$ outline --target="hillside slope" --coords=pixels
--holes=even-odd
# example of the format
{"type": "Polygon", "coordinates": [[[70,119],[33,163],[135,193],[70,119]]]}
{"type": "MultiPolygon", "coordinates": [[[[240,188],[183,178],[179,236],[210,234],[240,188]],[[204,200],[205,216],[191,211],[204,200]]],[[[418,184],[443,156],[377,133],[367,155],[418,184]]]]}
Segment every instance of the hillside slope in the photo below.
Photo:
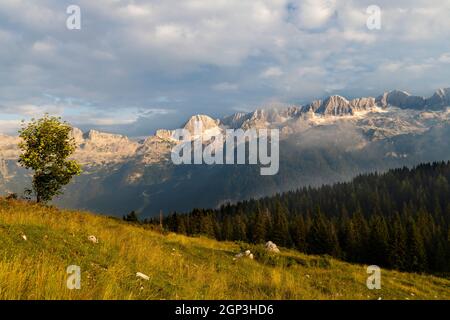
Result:
{"type": "Polygon", "coordinates": [[[234,255],[247,248],[256,253],[263,251],[259,247],[228,242],[219,242],[204,238],[193,238],[172,234],[165,235],[114,219],[81,212],[64,211],[21,202],[0,199],[0,299],[380,299],[450,299],[450,280],[427,275],[411,274],[382,270],[382,290],[368,290],[366,286],[367,275],[365,266],[348,264],[326,257],[308,256],[286,249],[277,257],[258,254],[255,260],[245,259],[233,261],[234,255]],[[67,290],[66,285],[67,277],[66,268],[70,265],[81,266],[81,290],[67,290]],[[136,271],[150,276],[148,281],[136,277],[136,271]],[[89,235],[94,235],[100,240],[96,243],[88,241],[89,235]]]}

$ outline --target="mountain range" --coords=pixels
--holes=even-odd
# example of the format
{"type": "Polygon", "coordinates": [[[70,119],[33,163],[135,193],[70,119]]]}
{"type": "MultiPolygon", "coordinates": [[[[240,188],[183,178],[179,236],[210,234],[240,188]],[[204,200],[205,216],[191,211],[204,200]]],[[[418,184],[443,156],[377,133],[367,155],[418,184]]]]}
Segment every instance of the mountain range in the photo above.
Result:
{"type": "MultiPolygon", "coordinates": [[[[275,128],[280,129],[280,172],[274,176],[260,176],[258,165],[173,165],[170,156],[171,149],[180,142],[174,136],[174,130],[160,129],[152,136],[139,140],[120,135],[92,130],[84,133],[75,127],[72,132],[78,148],[74,156],[83,166],[83,174],[66,187],[63,195],[54,201],[60,206],[118,215],[123,215],[134,209],[145,217],[168,211],[185,211],[197,207],[216,207],[223,204],[295,189],[307,185],[314,186],[348,180],[361,173],[375,171],[384,171],[392,167],[409,166],[424,162],[450,159],[450,88],[437,90],[430,98],[415,96],[403,91],[394,90],[375,97],[364,97],[350,100],[338,95],[332,96],[303,105],[278,105],[266,106],[249,113],[237,113],[221,119],[214,119],[206,115],[193,115],[182,127],[192,132],[196,122],[202,122],[203,139],[208,140],[211,135],[228,129],[275,128]]],[[[19,137],[0,135],[0,194],[15,192],[21,194],[25,187],[29,187],[31,174],[17,165],[19,137]]]]}

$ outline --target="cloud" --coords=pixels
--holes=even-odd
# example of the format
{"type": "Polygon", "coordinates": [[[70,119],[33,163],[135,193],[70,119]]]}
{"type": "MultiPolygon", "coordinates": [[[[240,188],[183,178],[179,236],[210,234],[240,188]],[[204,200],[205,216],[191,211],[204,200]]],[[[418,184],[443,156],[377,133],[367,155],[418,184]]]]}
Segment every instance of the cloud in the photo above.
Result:
{"type": "Polygon", "coordinates": [[[450,63],[450,51],[449,53],[445,53],[440,56],[438,60],[439,62],[444,63],[450,63]]]}
{"type": "Polygon", "coordinates": [[[54,115],[61,115],[63,111],[63,107],[55,105],[40,105],[28,104],[19,105],[6,107],[0,106],[0,113],[12,115],[11,114],[20,116],[25,117],[30,117],[39,116],[46,113],[54,115]]]}
{"type": "Polygon", "coordinates": [[[261,76],[264,78],[267,78],[278,77],[282,75],[283,75],[283,71],[278,67],[270,67],[268,68],[262,72],[261,76]]]}
{"type": "Polygon", "coordinates": [[[310,29],[314,29],[322,27],[327,24],[336,12],[336,0],[305,0],[303,1],[296,1],[293,3],[295,7],[296,22],[301,28],[310,29]]]}
{"type": "Polygon", "coordinates": [[[223,83],[219,83],[212,86],[213,90],[220,91],[234,91],[238,89],[238,87],[236,84],[225,82],[221,82],[223,83]]]}
{"type": "Polygon", "coordinates": [[[4,120],[0,119],[0,134],[15,135],[16,135],[21,125],[21,121],[19,120],[4,120]]]}
{"type": "Polygon", "coordinates": [[[187,0],[144,1],[140,0],[78,0],[82,15],[81,30],[71,31],[66,28],[66,7],[74,2],[67,0],[43,0],[31,3],[23,0],[3,0],[0,11],[0,78],[0,119],[36,115],[48,111],[76,119],[79,125],[97,125],[127,133],[144,135],[158,126],[177,126],[190,114],[203,113],[219,116],[230,114],[236,106],[256,107],[268,101],[305,102],[332,92],[350,96],[364,94],[376,95],[391,87],[402,87],[410,91],[427,94],[436,86],[448,85],[450,42],[445,40],[450,38],[450,1],[401,0],[397,1],[380,0],[376,3],[381,9],[381,30],[368,30],[366,8],[374,3],[368,0],[339,1],[335,0],[217,0],[213,1],[187,0]],[[154,113],[151,109],[178,110],[170,113],[154,113]],[[121,123],[116,114],[121,115],[126,123],[121,123]],[[149,110],[148,116],[136,110],[149,110]]]}

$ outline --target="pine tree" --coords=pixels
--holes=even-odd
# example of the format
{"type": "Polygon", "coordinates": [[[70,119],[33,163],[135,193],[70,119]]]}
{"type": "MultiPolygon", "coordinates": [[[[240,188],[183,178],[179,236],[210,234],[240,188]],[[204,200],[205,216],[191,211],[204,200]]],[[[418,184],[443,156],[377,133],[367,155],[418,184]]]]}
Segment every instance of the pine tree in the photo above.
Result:
{"type": "Polygon", "coordinates": [[[274,214],[273,221],[272,233],[271,235],[272,241],[281,246],[287,246],[291,245],[291,240],[289,232],[289,226],[287,216],[287,210],[283,207],[279,201],[277,201],[274,214]]]}
{"type": "Polygon", "coordinates": [[[407,238],[406,231],[401,221],[399,214],[397,213],[394,219],[392,226],[391,236],[389,246],[388,265],[393,268],[400,270],[405,270],[407,261],[407,238]]]}
{"type": "Polygon", "coordinates": [[[214,223],[211,215],[207,214],[208,215],[202,215],[200,218],[199,229],[199,233],[206,236],[214,238],[215,236],[215,234],[214,223]]]}
{"type": "Polygon", "coordinates": [[[307,227],[302,214],[294,219],[294,222],[290,224],[292,225],[290,233],[294,245],[297,250],[302,252],[306,252],[307,246],[306,240],[307,234],[307,227]]]}
{"type": "Polygon", "coordinates": [[[183,234],[187,234],[186,221],[185,217],[182,217],[178,216],[176,230],[177,233],[183,234]]]}
{"type": "Polygon", "coordinates": [[[407,270],[412,271],[419,272],[427,270],[427,266],[426,255],[423,240],[417,227],[414,220],[410,219],[407,229],[407,242],[408,246],[407,251],[407,270]]]}
{"type": "Polygon", "coordinates": [[[354,261],[363,263],[363,262],[367,261],[367,255],[366,250],[368,245],[369,237],[369,228],[367,222],[364,217],[362,213],[361,208],[358,206],[356,211],[351,220],[352,220],[354,235],[354,240],[355,246],[354,251],[351,255],[354,257],[354,261]]]}
{"type": "Polygon", "coordinates": [[[367,251],[367,263],[383,266],[387,265],[388,259],[388,231],[386,223],[384,217],[377,215],[372,217],[370,222],[369,241],[367,251]]]}
{"type": "Polygon", "coordinates": [[[308,233],[307,238],[308,253],[319,254],[324,254],[337,255],[339,251],[339,246],[338,242],[337,235],[334,228],[325,218],[319,208],[317,215],[314,217],[311,228],[308,233]]]}
{"type": "Polygon", "coordinates": [[[225,240],[233,240],[233,226],[231,221],[231,217],[227,215],[224,219],[222,231],[222,239],[225,240]]]}
{"type": "Polygon", "coordinates": [[[256,219],[253,232],[252,239],[254,243],[264,243],[267,239],[266,240],[267,234],[267,229],[269,225],[268,223],[268,219],[267,214],[263,213],[259,210],[256,215],[256,219]]]}
{"type": "Polygon", "coordinates": [[[132,211],[128,214],[124,216],[123,215],[123,220],[129,222],[139,222],[138,214],[133,210],[134,211],[132,211]]]}
{"type": "Polygon", "coordinates": [[[355,253],[358,245],[357,240],[357,233],[354,226],[353,222],[345,213],[341,217],[339,226],[338,235],[340,246],[343,252],[343,258],[351,261],[355,261],[356,257],[355,253]]]}
{"type": "Polygon", "coordinates": [[[247,241],[246,230],[246,226],[241,215],[235,215],[233,218],[233,235],[232,239],[238,241],[247,241]]]}

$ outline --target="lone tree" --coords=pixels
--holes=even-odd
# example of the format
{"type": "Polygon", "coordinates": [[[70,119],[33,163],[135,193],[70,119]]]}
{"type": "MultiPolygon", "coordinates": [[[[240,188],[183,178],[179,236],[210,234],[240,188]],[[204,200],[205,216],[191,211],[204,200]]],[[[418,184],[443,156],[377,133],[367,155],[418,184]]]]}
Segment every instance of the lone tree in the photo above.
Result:
{"type": "Polygon", "coordinates": [[[61,188],[69,183],[72,177],[81,173],[81,166],[74,160],[69,160],[69,157],[76,151],[76,144],[74,139],[70,135],[72,128],[67,122],[62,122],[60,118],[45,115],[43,118],[37,120],[33,119],[27,124],[23,123],[19,135],[21,139],[19,146],[22,152],[19,158],[20,165],[28,169],[32,169],[34,172],[32,183],[33,190],[36,196],[36,201],[45,203],[51,200],[55,196],[61,194],[61,188]]]}

